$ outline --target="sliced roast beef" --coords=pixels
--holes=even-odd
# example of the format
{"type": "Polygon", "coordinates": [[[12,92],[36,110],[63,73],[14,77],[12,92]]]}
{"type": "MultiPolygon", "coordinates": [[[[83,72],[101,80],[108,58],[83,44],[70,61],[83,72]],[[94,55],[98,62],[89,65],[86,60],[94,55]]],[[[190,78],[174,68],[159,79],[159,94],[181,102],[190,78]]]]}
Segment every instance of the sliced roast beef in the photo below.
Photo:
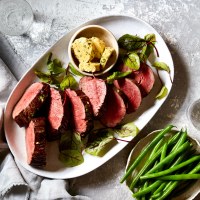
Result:
{"type": "Polygon", "coordinates": [[[50,141],[52,141],[60,138],[61,132],[65,131],[67,129],[69,118],[69,99],[65,92],[59,91],[58,90],[54,88],[50,88],[50,98],[49,103],[50,103],[49,107],[48,118],[48,124],[49,126],[47,134],[47,139],[50,141]]]}
{"type": "Polygon", "coordinates": [[[153,87],[155,80],[154,74],[151,68],[145,63],[141,63],[140,68],[139,70],[133,70],[125,65],[124,63],[119,63],[117,67],[118,70],[123,72],[132,70],[131,71],[133,72],[127,77],[134,79],[135,83],[137,84],[141,91],[142,96],[144,97],[150,92],[153,87]]]}
{"type": "Polygon", "coordinates": [[[147,95],[151,90],[153,87],[155,80],[154,74],[152,70],[147,64],[143,63],[142,62],[139,70],[134,72],[133,75],[133,77],[136,83],[139,87],[141,91],[143,97],[147,95]]]}
{"type": "Polygon", "coordinates": [[[16,105],[13,111],[12,116],[13,118],[20,127],[24,126],[28,126],[29,123],[35,114],[41,107],[43,105],[49,94],[49,92],[50,86],[47,84],[39,82],[35,83],[33,83],[25,92],[19,101],[16,105]]]}
{"type": "Polygon", "coordinates": [[[70,105],[72,114],[72,125],[75,131],[79,133],[79,134],[83,136],[89,131],[93,128],[93,124],[92,115],[93,115],[92,111],[92,107],[90,103],[89,98],[80,90],[75,91],[70,89],[66,89],[65,91],[68,96],[70,101],[70,105]]]}
{"type": "Polygon", "coordinates": [[[128,114],[133,112],[137,110],[141,103],[142,99],[140,90],[137,86],[133,81],[132,79],[124,78],[123,79],[115,80],[114,83],[115,87],[119,90],[126,96],[127,108],[127,112],[128,114]]]}
{"type": "Polygon", "coordinates": [[[101,109],[105,100],[106,95],[107,91],[107,89],[106,84],[104,80],[98,78],[90,77],[84,76],[86,77],[81,78],[80,83],[79,81],[79,86],[82,91],[88,96],[91,104],[92,105],[93,113],[95,117],[99,115],[100,112],[101,114],[101,109]]]}
{"type": "Polygon", "coordinates": [[[102,123],[103,124],[108,127],[114,127],[121,122],[124,117],[126,113],[126,107],[124,102],[122,98],[118,93],[118,92],[113,89],[113,87],[109,86],[108,85],[108,90],[106,100],[103,111],[102,115],[100,116],[100,120],[102,123]]]}
{"type": "Polygon", "coordinates": [[[34,118],[30,121],[29,125],[26,129],[26,133],[25,137],[26,143],[27,156],[27,160],[28,164],[32,165],[32,166],[40,168],[46,165],[46,127],[45,118],[43,117],[37,117],[39,118],[34,118]]]}

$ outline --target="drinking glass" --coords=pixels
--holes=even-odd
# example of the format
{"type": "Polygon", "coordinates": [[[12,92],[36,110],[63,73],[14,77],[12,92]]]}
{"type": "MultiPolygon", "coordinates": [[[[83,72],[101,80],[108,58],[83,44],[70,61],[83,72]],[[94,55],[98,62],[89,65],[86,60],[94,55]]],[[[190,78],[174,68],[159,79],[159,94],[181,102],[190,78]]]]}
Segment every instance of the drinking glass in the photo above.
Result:
{"type": "Polygon", "coordinates": [[[0,32],[2,32],[4,34],[14,36],[21,35],[28,31],[33,21],[33,13],[32,9],[30,5],[27,1],[23,0],[0,0],[0,32]]]}
{"type": "Polygon", "coordinates": [[[196,129],[200,130],[200,99],[199,99],[195,101],[189,106],[188,111],[188,117],[191,122],[196,129]]]}

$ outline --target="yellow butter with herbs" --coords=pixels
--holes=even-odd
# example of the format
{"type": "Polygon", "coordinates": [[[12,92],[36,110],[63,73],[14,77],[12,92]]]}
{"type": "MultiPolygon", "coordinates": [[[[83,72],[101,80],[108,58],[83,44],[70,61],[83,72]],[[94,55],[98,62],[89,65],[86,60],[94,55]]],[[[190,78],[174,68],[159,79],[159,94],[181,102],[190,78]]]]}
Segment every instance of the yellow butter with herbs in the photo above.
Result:
{"type": "Polygon", "coordinates": [[[100,71],[100,63],[90,62],[81,62],[79,65],[80,70],[88,72],[93,72],[100,71]]]}
{"type": "Polygon", "coordinates": [[[79,68],[81,71],[92,72],[96,72],[101,70],[104,68],[105,68],[107,62],[112,54],[114,50],[114,49],[110,47],[106,47],[106,46],[105,42],[97,37],[85,38],[86,37],[81,37],[77,39],[72,43],[72,50],[76,58],[78,59],[79,63],[79,68]]]}
{"type": "Polygon", "coordinates": [[[76,57],[80,63],[83,62],[87,62],[91,61],[94,57],[95,56],[95,52],[94,51],[95,47],[92,41],[91,41],[84,37],[82,37],[80,38],[75,40],[72,45],[72,49],[76,57]]]}
{"type": "Polygon", "coordinates": [[[112,47],[105,47],[105,49],[100,60],[100,63],[103,68],[106,66],[107,62],[112,54],[114,50],[112,47]]]}

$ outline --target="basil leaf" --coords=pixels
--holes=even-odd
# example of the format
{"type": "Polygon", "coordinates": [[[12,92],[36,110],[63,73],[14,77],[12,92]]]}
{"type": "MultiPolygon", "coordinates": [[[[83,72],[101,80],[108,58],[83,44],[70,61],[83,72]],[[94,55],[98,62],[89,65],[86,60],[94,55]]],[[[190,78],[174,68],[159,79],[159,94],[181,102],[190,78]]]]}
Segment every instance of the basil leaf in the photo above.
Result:
{"type": "Polygon", "coordinates": [[[73,76],[69,74],[70,75],[66,75],[60,84],[60,88],[61,90],[65,90],[67,88],[76,89],[78,87],[78,83],[77,82],[73,76]]]}
{"type": "Polygon", "coordinates": [[[69,167],[73,167],[81,164],[85,161],[84,160],[82,153],[80,151],[76,150],[66,149],[68,150],[64,150],[59,154],[59,158],[61,162],[65,164],[65,166],[69,167]]]}
{"type": "Polygon", "coordinates": [[[118,135],[120,137],[125,137],[132,136],[134,137],[138,134],[139,130],[137,126],[132,122],[125,124],[119,127],[118,127],[115,129],[114,130],[118,135]]]}
{"type": "Polygon", "coordinates": [[[168,90],[166,86],[163,86],[158,94],[157,93],[156,99],[161,99],[165,97],[166,95],[167,97],[168,91],[168,90]]]}
{"type": "Polygon", "coordinates": [[[128,34],[126,34],[124,35],[118,39],[118,41],[119,47],[123,48],[129,51],[137,50],[143,47],[146,43],[145,39],[143,39],[137,36],[128,34]]]}
{"type": "Polygon", "coordinates": [[[113,74],[109,76],[108,76],[106,80],[108,84],[112,84],[114,81],[115,80],[126,77],[127,76],[133,72],[131,71],[122,72],[116,71],[118,72],[113,72],[113,74]]]}
{"type": "Polygon", "coordinates": [[[69,67],[71,72],[75,75],[80,76],[84,76],[84,75],[80,73],[80,72],[76,70],[74,66],[70,63],[69,62],[69,67]]]}
{"type": "Polygon", "coordinates": [[[100,156],[100,157],[106,154],[117,142],[114,138],[113,134],[114,134],[113,130],[108,128],[109,129],[100,129],[95,132],[91,133],[89,137],[87,146],[85,150],[86,153],[96,156],[100,156]]]}
{"type": "Polygon", "coordinates": [[[169,73],[170,73],[170,69],[168,65],[167,64],[163,62],[157,62],[159,61],[155,62],[154,61],[153,67],[154,67],[160,70],[164,70],[168,72],[169,73]]]}
{"type": "Polygon", "coordinates": [[[125,65],[132,69],[137,70],[140,68],[140,59],[138,55],[136,53],[132,52],[133,53],[129,53],[126,57],[125,56],[123,60],[125,64],[125,65]]]}

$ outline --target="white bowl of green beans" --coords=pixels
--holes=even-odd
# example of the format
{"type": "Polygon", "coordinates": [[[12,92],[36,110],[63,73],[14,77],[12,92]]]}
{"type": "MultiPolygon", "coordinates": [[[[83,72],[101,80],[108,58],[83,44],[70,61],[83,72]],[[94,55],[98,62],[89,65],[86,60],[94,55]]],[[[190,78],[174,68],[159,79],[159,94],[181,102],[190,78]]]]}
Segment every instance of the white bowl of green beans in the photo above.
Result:
{"type": "Polygon", "coordinates": [[[149,134],[144,138],[138,142],[131,152],[128,159],[125,173],[121,180],[121,184],[125,181],[135,199],[145,199],[143,200],[155,199],[159,200],[168,199],[180,200],[181,199],[192,199],[197,196],[200,190],[200,158],[199,145],[198,141],[188,135],[187,130],[175,130],[173,125],[169,125],[161,130],[157,130],[149,134]]]}

